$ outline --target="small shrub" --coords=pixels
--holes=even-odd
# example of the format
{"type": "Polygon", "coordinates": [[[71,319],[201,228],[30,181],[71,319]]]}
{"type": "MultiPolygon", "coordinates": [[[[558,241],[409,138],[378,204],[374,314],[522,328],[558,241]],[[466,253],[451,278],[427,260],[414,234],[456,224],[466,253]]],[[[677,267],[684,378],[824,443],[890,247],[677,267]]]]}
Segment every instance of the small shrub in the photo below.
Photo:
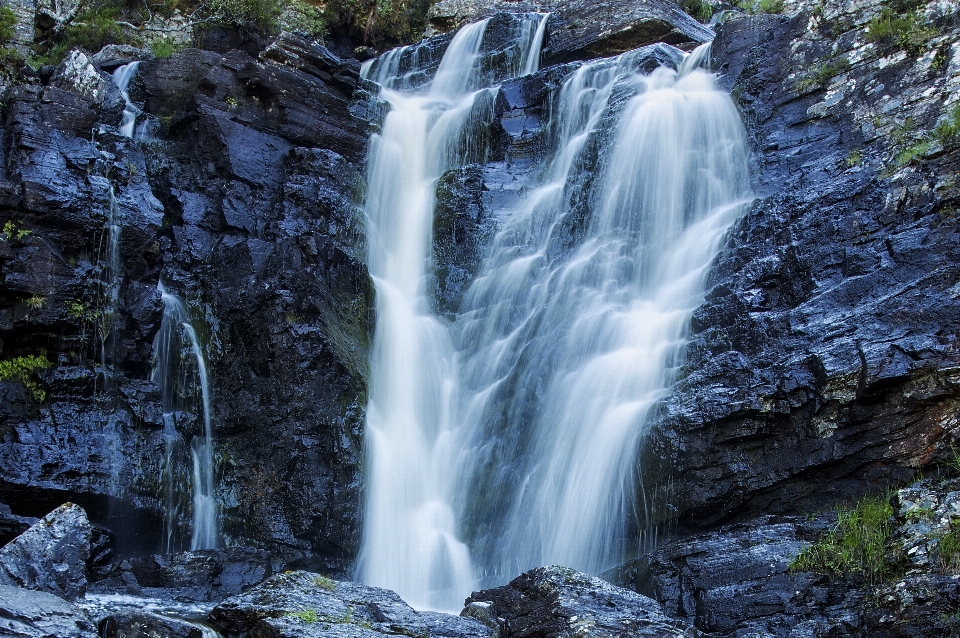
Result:
{"type": "Polygon", "coordinates": [[[955,144],[960,141],[960,104],[956,104],[948,114],[944,120],[933,129],[933,136],[945,147],[955,144]]]}
{"type": "Polygon", "coordinates": [[[706,22],[713,16],[713,6],[704,0],[682,0],[681,7],[687,14],[702,22],[706,22]]]}
{"type": "Polygon", "coordinates": [[[8,5],[2,5],[0,8],[0,43],[4,44],[13,39],[15,33],[14,30],[18,22],[17,16],[13,9],[8,5]]]}
{"type": "Polygon", "coordinates": [[[23,384],[37,402],[43,402],[47,395],[40,384],[33,380],[32,375],[36,370],[48,368],[50,364],[44,356],[30,355],[0,361],[0,381],[18,381],[23,384]]]}
{"type": "Polygon", "coordinates": [[[784,0],[736,0],[735,5],[751,14],[781,14],[784,8],[784,0]]]}
{"type": "Polygon", "coordinates": [[[834,529],[818,541],[804,548],[790,566],[792,571],[811,571],[838,576],[858,575],[868,582],[877,583],[892,575],[892,570],[884,561],[886,543],[892,531],[890,520],[894,513],[888,497],[868,497],[863,499],[852,509],[838,509],[838,521],[834,529]]]}
{"type": "Polygon", "coordinates": [[[290,30],[302,33],[317,40],[323,39],[328,32],[326,21],[324,20],[323,9],[315,5],[299,0],[292,0],[287,7],[291,18],[285,26],[290,30]]]}
{"type": "Polygon", "coordinates": [[[960,571],[960,531],[951,528],[950,532],[941,537],[938,541],[937,548],[937,553],[940,564],[943,569],[952,572],[960,571]]]}
{"type": "Polygon", "coordinates": [[[852,168],[861,164],[863,160],[863,155],[861,150],[857,149],[850,151],[846,160],[847,166],[852,168]]]}
{"type": "Polygon", "coordinates": [[[8,240],[21,241],[33,232],[28,229],[21,228],[20,224],[9,219],[4,225],[0,233],[6,236],[8,240]]]}
{"type": "Polygon", "coordinates": [[[64,41],[60,44],[66,44],[68,49],[81,47],[89,51],[98,51],[104,46],[111,44],[129,44],[128,39],[122,29],[117,23],[119,12],[116,8],[95,8],[82,13],[64,32],[64,41]]]}
{"type": "Polygon", "coordinates": [[[149,43],[149,47],[156,58],[167,58],[184,47],[170,38],[159,38],[153,40],[149,43]]]}
{"type": "Polygon", "coordinates": [[[75,300],[64,303],[69,317],[76,320],[84,319],[86,318],[87,310],[85,304],[80,301],[75,300]]]}
{"type": "Polygon", "coordinates": [[[867,41],[873,42],[882,50],[902,49],[913,55],[921,53],[925,48],[928,41],[937,35],[936,29],[926,25],[925,20],[915,12],[905,13],[897,10],[893,7],[887,6],[868,23],[867,41]]]}
{"type": "Polygon", "coordinates": [[[797,82],[796,87],[799,92],[803,92],[815,88],[820,88],[825,86],[836,76],[846,72],[850,69],[850,62],[845,58],[834,58],[827,60],[823,60],[813,65],[808,73],[806,74],[797,82]]]}
{"type": "Polygon", "coordinates": [[[930,150],[933,145],[932,141],[928,139],[921,139],[904,148],[897,154],[896,163],[897,168],[902,167],[912,162],[916,159],[925,155],[930,150]]]}
{"type": "Polygon", "coordinates": [[[211,0],[206,7],[205,14],[212,22],[223,26],[251,28],[268,33],[272,33],[278,31],[278,19],[283,9],[282,0],[211,0]]]}
{"type": "Polygon", "coordinates": [[[46,301],[45,297],[38,295],[33,295],[26,299],[24,303],[29,307],[34,310],[42,308],[45,305],[46,301]]]}

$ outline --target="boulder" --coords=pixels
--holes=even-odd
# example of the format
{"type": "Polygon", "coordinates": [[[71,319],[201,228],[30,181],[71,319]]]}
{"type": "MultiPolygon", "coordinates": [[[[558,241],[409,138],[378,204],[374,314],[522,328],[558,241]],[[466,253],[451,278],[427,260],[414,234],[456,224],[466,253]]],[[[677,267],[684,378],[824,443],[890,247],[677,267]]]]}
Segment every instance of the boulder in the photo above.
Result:
{"type": "Polygon", "coordinates": [[[325,636],[375,637],[384,635],[439,636],[454,638],[485,638],[492,635],[491,629],[474,619],[433,612],[416,612],[391,591],[347,582],[335,581],[314,573],[297,571],[278,575],[242,595],[228,599],[212,610],[209,615],[209,620],[223,632],[234,633],[248,632],[249,638],[306,638],[325,636]]]}
{"type": "Polygon", "coordinates": [[[217,602],[238,594],[262,582],[273,574],[273,569],[269,554],[266,550],[245,547],[231,547],[222,549],[205,550],[127,559],[120,564],[118,570],[107,580],[97,584],[94,591],[101,593],[121,591],[145,597],[200,602],[217,602]]]}
{"type": "Polygon", "coordinates": [[[639,637],[678,638],[698,635],[692,628],[665,615],[659,603],[635,592],[612,585],[600,579],[564,567],[552,566],[529,570],[505,586],[473,593],[466,601],[466,606],[461,615],[477,618],[495,630],[501,638],[536,636],[543,638],[565,638],[577,636],[602,636],[606,638],[635,638],[639,637]]]}
{"type": "Polygon", "coordinates": [[[115,613],[100,621],[98,629],[100,638],[203,638],[205,634],[203,628],[193,623],[183,620],[146,611],[131,611],[115,613]]]}
{"type": "Polygon", "coordinates": [[[0,585],[0,635],[22,638],[97,638],[98,634],[95,627],[81,610],[70,603],[52,594],[4,585],[0,585]]]}
{"type": "Polygon", "coordinates": [[[52,85],[88,99],[100,112],[101,120],[108,124],[118,124],[125,102],[119,89],[108,75],[101,71],[90,57],[81,50],[73,50],[58,66],[50,81],[52,85]]]}
{"type": "Polygon", "coordinates": [[[67,503],[56,509],[0,550],[0,581],[4,584],[48,592],[69,600],[82,596],[87,588],[86,563],[90,556],[91,526],[85,511],[75,504],[67,503]]]}
{"type": "Polygon", "coordinates": [[[153,59],[155,56],[149,48],[140,48],[124,44],[111,44],[105,46],[92,57],[92,61],[102,69],[108,70],[137,61],[153,59]]]}

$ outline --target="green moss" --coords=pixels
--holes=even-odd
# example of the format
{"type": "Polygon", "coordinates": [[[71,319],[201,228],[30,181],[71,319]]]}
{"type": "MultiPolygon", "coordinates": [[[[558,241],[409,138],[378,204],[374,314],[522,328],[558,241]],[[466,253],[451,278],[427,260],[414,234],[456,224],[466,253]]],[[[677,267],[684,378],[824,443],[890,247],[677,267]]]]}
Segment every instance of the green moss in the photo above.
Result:
{"type": "Polygon", "coordinates": [[[803,549],[790,566],[791,571],[810,571],[837,576],[858,576],[871,583],[880,582],[894,575],[894,569],[885,562],[886,544],[892,532],[891,519],[893,512],[888,496],[863,498],[853,509],[838,509],[838,521],[834,529],[819,540],[803,549]]]}
{"type": "Polygon", "coordinates": [[[850,69],[850,62],[845,58],[831,58],[833,59],[822,60],[813,65],[809,71],[797,82],[796,87],[799,92],[804,92],[810,89],[824,87],[836,76],[846,72],[850,69]]]}
{"type": "Polygon", "coordinates": [[[960,140],[960,104],[956,104],[942,121],[933,129],[933,137],[945,147],[957,144],[960,140]]]}
{"type": "Polygon", "coordinates": [[[319,616],[316,610],[312,609],[306,609],[300,611],[290,612],[286,615],[298,618],[300,620],[306,623],[315,623],[319,620],[319,616]]]}
{"type": "Polygon", "coordinates": [[[45,356],[30,355],[0,361],[0,381],[19,381],[25,386],[36,402],[44,402],[46,394],[41,385],[31,377],[36,370],[49,368],[50,364],[45,356]]]}
{"type": "Polygon", "coordinates": [[[846,161],[848,167],[853,167],[858,166],[862,164],[863,158],[862,150],[856,149],[849,152],[846,161]]]}
{"type": "Polygon", "coordinates": [[[898,49],[903,50],[913,55],[921,53],[926,47],[928,41],[937,35],[937,31],[926,24],[925,19],[915,11],[904,12],[903,8],[887,6],[867,24],[866,40],[874,43],[882,50],[888,51],[898,49]]]}
{"type": "Polygon", "coordinates": [[[928,139],[921,139],[911,144],[904,148],[897,154],[896,161],[896,165],[898,168],[906,165],[918,158],[923,156],[931,149],[933,142],[928,139]]]}
{"type": "Polygon", "coordinates": [[[736,0],[735,5],[751,14],[781,14],[784,8],[784,0],[736,0]]]}
{"type": "Polygon", "coordinates": [[[0,234],[3,234],[8,240],[21,241],[32,233],[32,231],[28,229],[23,229],[19,223],[9,219],[0,230],[0,234]]]}
{"type": "Polygon", "coordinates": [[[332,592],[335,588],[335,581],[323,575],[319,575],[314,579],[313,584],[317,587],[324,590],[332,592]]]}

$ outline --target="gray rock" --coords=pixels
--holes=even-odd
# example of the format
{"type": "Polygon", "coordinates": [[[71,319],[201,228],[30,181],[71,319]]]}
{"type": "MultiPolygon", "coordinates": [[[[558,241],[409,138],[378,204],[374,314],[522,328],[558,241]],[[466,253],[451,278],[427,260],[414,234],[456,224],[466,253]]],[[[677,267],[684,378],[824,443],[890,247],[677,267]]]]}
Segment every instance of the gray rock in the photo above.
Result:
{"type": "Polygon", "coordinates": [[[0,635],[24,638],[97,638],[98,634],[95,627],[81,610],[68,602],[51,594],[4,585],[0,585],[0,635]]]}
{"type": "Polygon", "coordinates": [[[125,104],[119,89],[109,76],[102,72],[87,54],[78,50],[70,52],[57,68],[50,81],[52,85],[88,99],[96,108],[100,109],[102,120],[110,125],[118,123],[125,104]]]}
{"type": "Polygon", "coordinates": [[[131,45],[119,44],[111,44],[105,46],[98,52],[92,56],[92,61],[102,69],[109,70],[132,62],[153,59],[155,56],[149,48],[139,48],[131,45]]]}
{"type": "Polygon", "coordinates": [[[0,579],[4,584],[48,592],[69,600],[75,599],[84,594],[87,585],[86,564],[90,556],[91,525],[84,510],[80,507],[68,502],[50,513],[25,532],[0,549],[0,579]]]}
{"type": "Polygon", "coordinates": [[[190,622],[146,611],[123,611],[107,617],[99,623],[99,638],[204,638],[204,630],[195,624],[190,622]]]}
{"type": "Polygon", "coordinates": [[[538,0],[516,2],[512,0],[443,0],[432,6],[428,15],[433,33],[454,30],[466,23],[504,11],[513,12],[551,12],[547,43],[543,51],[543,66],[574,60],[615,55],[648,44],[663,42],[670,44],[699,44],[713,39],[713,32],[679,9],[675,4],[659,0],[609,0],[602,2],[579,0],[559,4],[538,0]]]}
{"type": "Polygon", "coordinates": [[[242,595],[226,600],[210,612],[209,620],[223,631],[231,633],[248,632],[249,638],[309,638],[315,636],[369,637],[400,634],[414,636],[424,635],[457,638],[487,638],[492,634],[490,629],[474,619],[433,612],[415,612],[392,591],[346,582],[334,581],[310,572],[296,571],[278,575],[242,595]]]}
{"type": "Polygon", "coordinates": [[[695,630],[680,622],[668,618],[657,601],[632,591],[620,588],[602,580],[567,568],[553,566],[529,570],[505,586],[473,593],[466,601],[466,607],[461,615],[478,618],[487,625],[498,625],[501,638],[532,636],[544,638],[572,638],[576,636],[592,636],[607,638],[655,637],[659,638],[696,636],[695,630]]]}

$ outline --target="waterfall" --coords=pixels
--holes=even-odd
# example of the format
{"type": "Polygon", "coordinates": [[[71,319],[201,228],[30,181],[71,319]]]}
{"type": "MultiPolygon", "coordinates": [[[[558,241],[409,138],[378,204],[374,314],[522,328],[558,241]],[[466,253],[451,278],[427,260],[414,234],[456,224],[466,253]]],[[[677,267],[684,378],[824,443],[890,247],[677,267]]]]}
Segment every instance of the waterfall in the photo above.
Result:
{"type": "Polygon", "coordinates": [[[461,351],[462,417],[470,441],[462,458],[469,459],[458,500],[472,528],[471,546],[485,576],[497,583],[531,567],[556,563],[597,574],[628,557],[630,525],[638,495],[634,493],[635,462],[649,408],[667,391],[678,367],[689,317],[702,300],[704,276],[727,228],[748,200],[747,147],[739,116],[729,97],[715,88],[713,76],[696,70],[682,76],[663,67],[646,77],[631,70],[636,52],[583,65],[562,84],[553,121],[554,148],[538,184],[516,210],[510,211],[462,305],[454,332],[461,351]],[[590,210],[583,233],[572,246],[564,247],[577,199],[590,210]],[[597,178],[585,182],[582,173],[598,161],[597,178]],[[633,96],[615,103],[614,96],[625,92],[633,96]]]}
{"type": "MultiPolygon", "coordinates": [[[[366,435],[367,503],[358,575],[365,583],[392,588],[417,608],[457,609],[473,584],[501,584],[527,568],[556,563],[597,574],[629,557],[642,516],[637,514],[636,467],[648,411],[668,390],[680,366],[689,318],[702,301],[705,276],[727,229],[750,200],[745,134],[732,100],[715,87],[713,76],[698,68],[703,50],[680,73],[663,67],[647,75],[638,71],[649,58],[644,50],[582,64],[567,76],[553,99],[546,154],[513,204],[491,212],[500,226],[452,325],[431,311],[432,219],[436,182],[445,169],[484,159],[469,137],[491,112],[482,108],[495,94],[491,77],[481,60],[486,20],[462,28],[450,44],[431,83],[423,85],[417,46],[395,50],[364,66],[363,75],[379,83],[390,108],[380,133],[372,137],[368,160],[368,266],[377,288],[377,323],[372,353],[366,435]]],[[[547,15],[530,14],[516,36],[525,50],[510,67],[512,77],[537,71],[547,15]]]]}
{"type": "Polygon", "coordinates": [[[202,412],[203,434],[194,434],[190,442],[190,451],[192,462],[192,517],[190,550],[216,548],[218,543],[218,532],[213,463],[213,429],[210,392],[206,362],[197,333],[186,307],[176,296],[167,292],[161,282],[158,286],[164,307],[162,323],[154,342],[156,357],[153,379],[160,389],[165,426],[164,435],[166,446],[165,477],[167,509],[166,524],[167,552],[177,550],[177,535],[180,519],[178,492],[182,491],[176,471],[176,450],[182,438],[176,427],[178,419],[183,419],[186,413],[202,412]],[[199,406],[196,401],[196,390],[199,390],[199,406]]]}
{"type": "Polygon", "coordinates": [[[119,131],[124,136],[128,138],[133,138],[135,130],[136,120],[141,113],[140,109],[132,103],[129,94],[129,85],[136,74],[139,62],[132,62],[115,69],[112,75],[112,79],[119,89],[124,100],[125,106],[119,131]]]}
{"type": "Polygon", "coordinates": [[[106,368],[108,362],[112,362],[113,355],[111,339],[114,335],[116,313],[118,308],[121,284],[120,241],[122,226],[122,212],[117,201],[114,188],[111,183],[109,190],[108,216],[100,249],[100,256],[98,260],[103,265],[101,279],[103,306],[100,313],[98,329],[101,349],[100,356],[101,365],[106,368]]]}

